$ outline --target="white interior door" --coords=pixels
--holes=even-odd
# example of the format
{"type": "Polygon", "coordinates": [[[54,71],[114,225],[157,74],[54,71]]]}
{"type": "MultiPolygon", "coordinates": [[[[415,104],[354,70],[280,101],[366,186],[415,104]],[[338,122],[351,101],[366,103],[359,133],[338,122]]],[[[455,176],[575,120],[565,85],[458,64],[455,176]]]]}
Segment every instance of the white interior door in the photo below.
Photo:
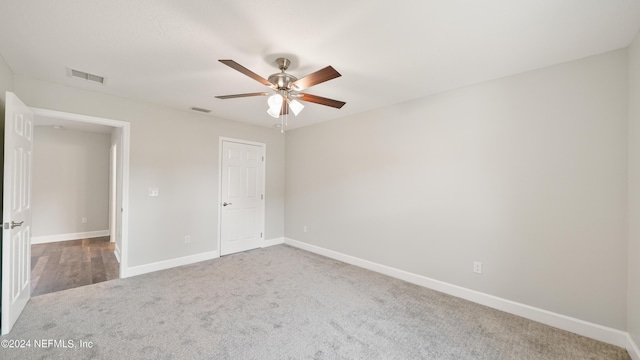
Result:
{"type": "Polygon", "coordinates": [[[265,145],[223,140],[221,152],[221,204],[221,231],[220,254],[225,255],[260,247],[264,234],[264,165],[265,145]]]}
{"type": "Polygon", "coordinates": [[[31,191],[33,132],[33,114],[12,92],[6,92],[4,160],[3,206],[2,259],[2,298],[1,331],[3,335],[9,333],[30,298],[30,268],[31,249],[30,245],[31,215],[31,191]]]}

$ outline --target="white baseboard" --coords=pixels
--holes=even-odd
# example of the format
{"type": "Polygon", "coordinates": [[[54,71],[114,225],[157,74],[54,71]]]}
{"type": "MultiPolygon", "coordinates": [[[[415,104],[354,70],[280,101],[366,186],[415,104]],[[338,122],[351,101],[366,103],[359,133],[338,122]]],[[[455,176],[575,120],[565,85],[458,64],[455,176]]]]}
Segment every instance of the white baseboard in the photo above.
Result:
{"type": "MultiPolygon", "coordinates": [[[[198,254],[147,264],[127,268],[124,274],[121,274],[121,278],[131,277],[152,272],[190,264],[213,259],[221,257],[218,250],[214,251],[198,254]]],[[[262,248],[276,245],[283,244],[285,240],[283,236],[282,238],[277,238],[265,240],[260,244],[262,248]]],[[[116,248],[115,252],[119,262],[120,260],[120,250],[116,244],[116,248]]]]}
{"type": "Polygon", "coordinates": [[[116,258],[118,263],[121,263],[121,252],[119,247],[118,244],[115,244],[114,254],[116,258]]]}
{"type": "Polygon", "coordinates": [[[276,245],[283,244],[285,241],[284,237],[279,237],[281,238],[277,238],[265,240],[262,241],[261,248],[263,248],[276,245]]]}
{"type": "Polygon", "coordinates": [[[125,278],[144,274],[176,267],[187,265],[220,257],[220,252],[218,250],[192,255],[182,257],[168,260],[160,261],[148,264],[130,267],[126,268],[124,272],[120,277],[125,278]]]}
{"type": "MultiPolygon", "coordinates": [[[[366,260],[289,238],[285,238],[284,243],[295,247],[363,268],[431,289],[464,299],[502,311],[555,327],[587,337],[627,349],[631,353],[629,346],[635,346],[632,340],[626,332],[581,320],[524,304],[519,303],[455,285],[366,260]]],[[[634,360],[640,360],[640,358],[634,358],[634,360]]],[[[635,352],[638,353],[636,345],[635,352]]]]}
{"type": "Polygon", "coordinates": [[[107,236],[110,236],[110,230],[97,230],[99,231],[94,231],[75,233],[62,234],[42,236],[35,236],[31,237],[31,244],[41,244],[55,242],[91,238],[107,236]]]}
{"type": "Polygon", "coordinates": [[[640,349],[636,343],[633,340],[629,334],[627,334],[627,344],[626,348],[632,360],[640,360],[640,349]]]}

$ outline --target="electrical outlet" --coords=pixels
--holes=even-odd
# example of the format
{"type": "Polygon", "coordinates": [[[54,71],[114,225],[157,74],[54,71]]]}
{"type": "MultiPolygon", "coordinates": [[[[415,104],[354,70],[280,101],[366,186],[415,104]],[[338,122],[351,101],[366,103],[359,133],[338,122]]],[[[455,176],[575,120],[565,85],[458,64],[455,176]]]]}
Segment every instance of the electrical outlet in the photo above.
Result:
{"type": "Polygon", "coordinates": [[[473,272],[478,274],[482,274],[482,263],[480,262],[474,262],[473,265],[473,272]]]}
{"type": "Polygon", "coordinates": [[[83,224],[86,223],[87,223],[87,217],[83,217],[82,216],[81,221],[83,224]]]}
{"type": "Polygon", "coordinates": [[[184,239],[184,243],[187,244],[189,244],[191,240],[191,239],[190,235],[186,235],[184,239]]]}
{"type": "Polygon", "coordinates": [[[303,227],[303,232],[306,233],[307,231],[307,227],[305,224],[303,227]]]}

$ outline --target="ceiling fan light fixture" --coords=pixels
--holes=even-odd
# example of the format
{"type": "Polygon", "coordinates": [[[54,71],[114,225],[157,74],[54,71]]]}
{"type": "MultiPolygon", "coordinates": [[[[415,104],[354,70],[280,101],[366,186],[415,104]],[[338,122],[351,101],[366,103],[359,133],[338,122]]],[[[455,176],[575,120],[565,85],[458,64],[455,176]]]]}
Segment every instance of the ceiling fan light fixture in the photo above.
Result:
{"type": "Polygon", "coordinates": [[[277,119],[280,115],[282,104],[284,100],[283,96],[279,94],[274,94],[268,98],[268,102],[269,108],[266,112],[271,116],[277,119]]]}
{"type": "Polygon", "coordinates": [[[272,107],[268,109],[267,112],[269,115],[275,118],[279,118],[280,116],[280,109],[275,109],[272,107]]]}
{"type": "Polygon", "coordinates": [[[283,96],[279,94],[274,94],[268,98],[268,104],[270,108],[272,108],[276,107],[279,109],[282,105],[283,100],[283,96]]]}
{"type": "Polygon", "coordinates": [[[290,99],[288,102],[289,108],[291,109],[295,116],[296,116],[303,110],[304,106],[302,103],[294,99],[290,99]]]}
{"type": "MultiPolygon", "coordinates": [[[[322,97],[305,93],[298,93],[298,92],[341,76],[332,66],[328,66],[313,73],[307,75],[299,79],[292,75],[286,72],[291,62],[285,57],[276,59],[276,62],[281,72],[273,74],[266,79],[243,66],[233,60],[221,59],[220,62],[268,87],[277,93],[267,99],[268,108],[267,112],[270,116],[281,119],[281,132],[287,124],[287,116],[290,111],[297,117],[305,106],[298,99],[304,102],[309,102],[339,109],[345,104],[345,102],[322,97]]],[[[217,96],[218,99],[230,99],[237,98],[269,95],[269,92],[259,92],[255,93],[251,93],[217,96]]]]}

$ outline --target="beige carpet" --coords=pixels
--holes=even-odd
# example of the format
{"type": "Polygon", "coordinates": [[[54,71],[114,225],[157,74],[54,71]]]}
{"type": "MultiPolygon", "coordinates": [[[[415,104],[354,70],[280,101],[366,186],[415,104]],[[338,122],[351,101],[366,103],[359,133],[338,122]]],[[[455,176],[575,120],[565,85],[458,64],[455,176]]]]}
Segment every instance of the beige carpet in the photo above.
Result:
{"type": "Polygon", "coordinates": [[[625,350],[352,266],[284,245],[222,257],[215,260],[126,279],[116,280],[40,296],[32,299],[10,335],[0,339],[31,341],[31,348],[15,349],[0,348],[0,359],[353,359],[630,359],[625,350]]]}

